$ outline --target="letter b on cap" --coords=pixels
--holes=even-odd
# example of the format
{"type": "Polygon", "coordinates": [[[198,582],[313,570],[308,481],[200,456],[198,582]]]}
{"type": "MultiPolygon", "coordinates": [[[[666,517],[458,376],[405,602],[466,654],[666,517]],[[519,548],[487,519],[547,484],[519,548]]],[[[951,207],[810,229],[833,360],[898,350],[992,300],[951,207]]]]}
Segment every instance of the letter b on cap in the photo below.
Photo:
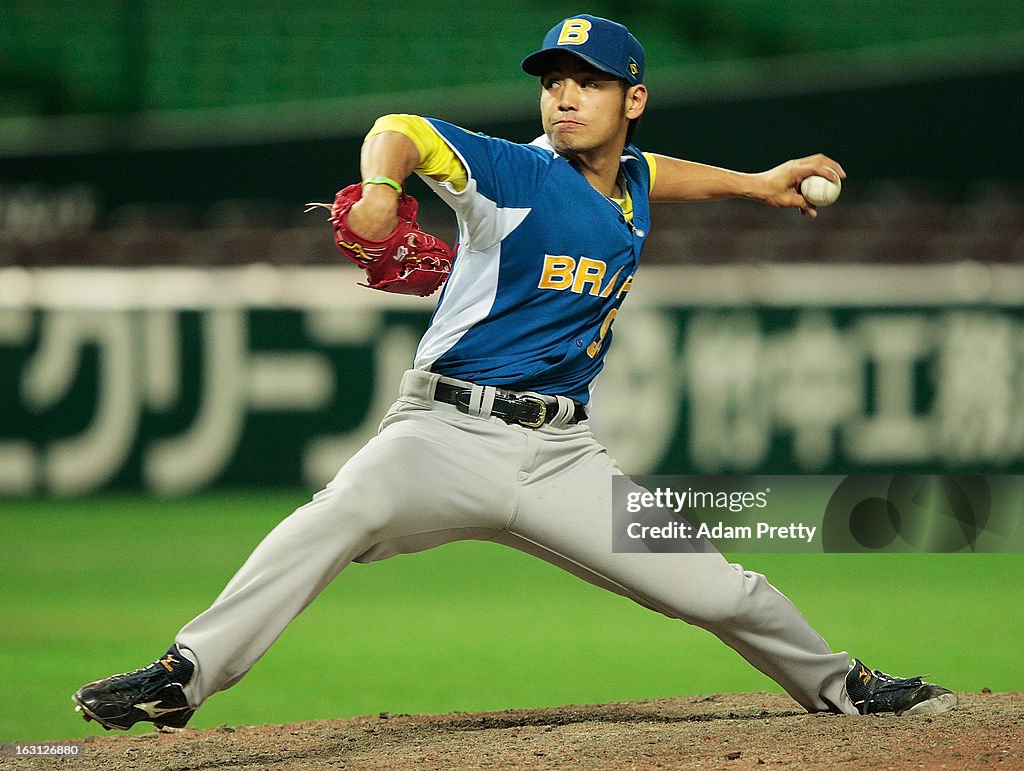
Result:
{"type": "Polygon", "coordinates": [[[579,45],[585,43],[589,37],[589,31],[592,27],[591,22],[585,19],[569,19],[564,22],[557,43],[559,45],[579,45]]]}

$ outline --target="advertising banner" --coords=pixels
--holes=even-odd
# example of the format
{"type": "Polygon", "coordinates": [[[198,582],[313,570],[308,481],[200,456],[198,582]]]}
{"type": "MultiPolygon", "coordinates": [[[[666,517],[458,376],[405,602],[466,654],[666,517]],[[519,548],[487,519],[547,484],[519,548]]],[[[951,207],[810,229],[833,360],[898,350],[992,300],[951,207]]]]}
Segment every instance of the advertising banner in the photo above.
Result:
{"type": "MultiPolygon", "coordinates": [[[[215,271],[0,271],[0,495],[75,495],[123,487],[174,496],[218,486],[323,484],[375,432],[428,321],[433,301],[385,295],[355,286],[351,270],[256,268],[215,271]]],[[[1024,306],[1015,295],[1024,276],[991,277],[984,292],[949,272],[828,272],[828,280],[778,268],[758,279],[736,271],[646,272],[613,329],[614,343],[593,397],[592,428],[628,474],[840,474],[1024,474],[1024,306]]]]}

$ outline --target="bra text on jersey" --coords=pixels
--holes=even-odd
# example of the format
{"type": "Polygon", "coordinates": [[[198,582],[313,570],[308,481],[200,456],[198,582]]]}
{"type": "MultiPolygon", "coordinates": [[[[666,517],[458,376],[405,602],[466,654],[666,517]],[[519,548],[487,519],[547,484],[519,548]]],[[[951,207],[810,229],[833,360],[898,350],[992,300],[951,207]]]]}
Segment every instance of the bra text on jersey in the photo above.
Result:
{"type": "Polygon", "coordinates": [[[623,269],[621,267],[605,282],[607,266],[603,261],[582,256],[577,259],[563,255],[545,255],[543,270],[538,285],[539,289],[568,290],[578,294],[588,293],[593,296],[607,298],[616,290],[616,299],[628,292],[632,285],[633,274],[628,275],[620,284],[618,280],[623,269]]]}

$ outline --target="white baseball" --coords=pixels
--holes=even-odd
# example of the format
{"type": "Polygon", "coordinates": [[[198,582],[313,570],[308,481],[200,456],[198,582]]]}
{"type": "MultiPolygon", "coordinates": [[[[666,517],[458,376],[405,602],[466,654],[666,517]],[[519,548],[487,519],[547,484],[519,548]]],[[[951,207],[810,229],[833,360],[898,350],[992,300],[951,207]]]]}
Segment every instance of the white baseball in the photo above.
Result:
{"type": "Polygon", "coordinates": [[[811,204],[817,207],[823,207],[832,204],[839,198],[842,184],[838,181],[833,181],[825,177],[815,175],[805,178],[800,185],[800,191],[803,197],[811,204]]]}

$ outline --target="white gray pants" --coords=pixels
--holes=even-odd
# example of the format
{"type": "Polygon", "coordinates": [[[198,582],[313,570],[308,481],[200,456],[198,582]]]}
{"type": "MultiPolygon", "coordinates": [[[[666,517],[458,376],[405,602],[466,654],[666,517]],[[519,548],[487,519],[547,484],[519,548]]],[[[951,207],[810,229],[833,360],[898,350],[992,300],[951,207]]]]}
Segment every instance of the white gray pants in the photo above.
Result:
{"type": "Polygon", "coordinates": [[[781,686],[807,710],[857,713],[845,691],[849,655],[833,652],[789,601],[759,574],[728,564],[720,554],[633,554],[612,552],[610,476],[620,471],[584,423],[561,428],[530,429],[509,425],[497,418],[472,417],[431,399],[438,375],[409,370],[403,378],[399,398],[382,421],[380,432],[347,462],[326,488],[274,528],[256,549],[209,609],[184,626],[175,641],[197,661],[197,673],[187,691],[193,707],[237,682],[268,649],[286,627],[351,561],[369,562],[465,539],[487,540],[517,548],[666,615],[708,629],[781,686]]]}

